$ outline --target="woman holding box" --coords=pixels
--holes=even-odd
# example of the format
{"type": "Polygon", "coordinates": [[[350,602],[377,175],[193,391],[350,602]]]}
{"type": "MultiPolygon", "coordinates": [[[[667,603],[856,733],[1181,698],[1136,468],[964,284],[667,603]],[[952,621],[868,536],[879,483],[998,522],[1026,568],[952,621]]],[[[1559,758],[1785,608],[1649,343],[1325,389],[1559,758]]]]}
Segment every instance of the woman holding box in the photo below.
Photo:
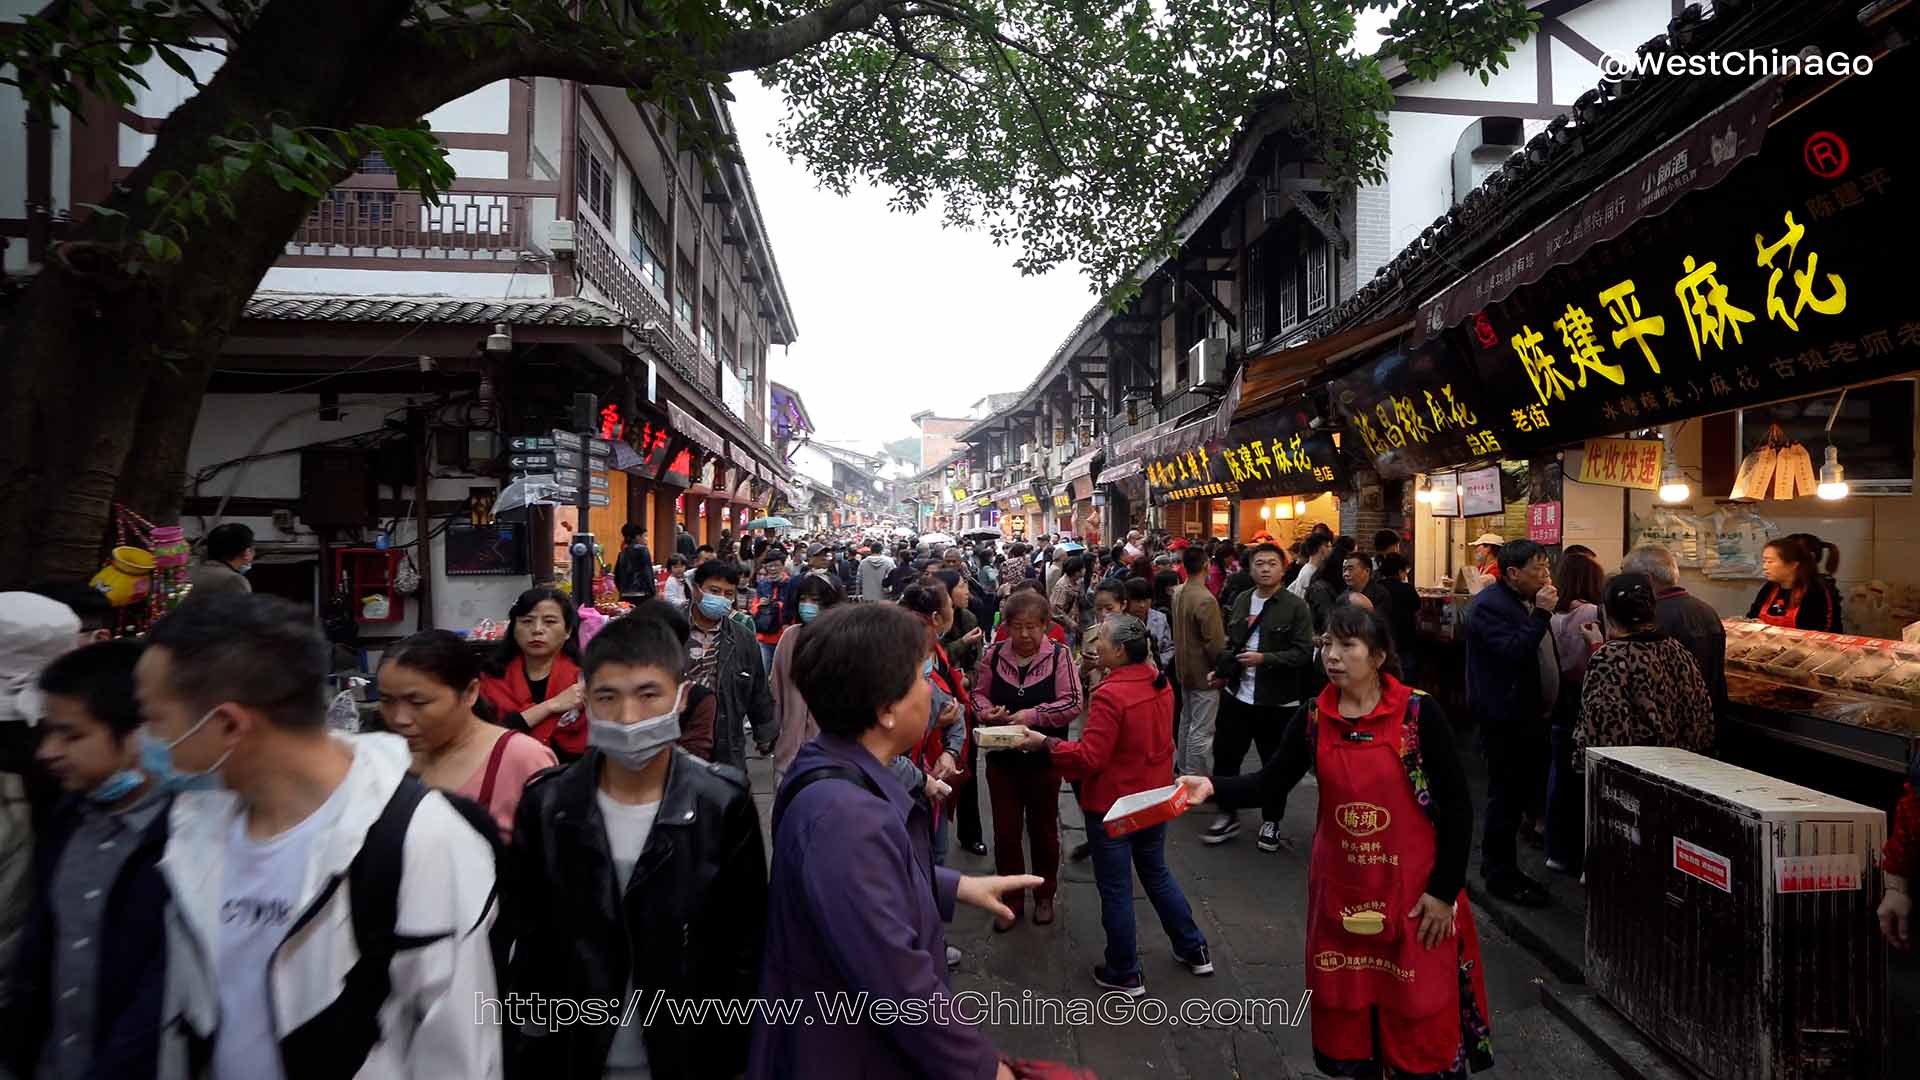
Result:
{"type": "Polygon", "coordinates": [[[1120,613],[1103,622],[1087,642],[1109,674],[1092,695],[1088,717],[1079,741],[1068,741],[1036,731],[1028,733],[1021,749],[1046,751],[1051,765],[1067,778],[1081,780],[1077,798],[1084,812],[1106,938],[1105,963],[1094,968],[1092,977],[1099,986],[1137,998],[1146,993],[1136,947],[1132,873],[1135,869],[1174,947],[1175,958],[1194,975],[1211,975],[1213,970],[1206,940],[1195,923],[1190,906],[1165,861],[1165,821],[1121,836],[1110,836],[1102,823],[1108,811],[1123,797],[1169,785],[1173,755],[1171,690],[1166,675],[1148,661],[1152,646],[1143,621],[1120,613]]]}
{"type": "Polygon", "coordinates": [[[1473,828],[1469,793],[1448,725],[1435,701],[1397,680],[1390,629],[1378,613],[1343,605],[1330,614],[1322,659],[1331,684],[1293,719],[1278,750],[1259,774],[1236,777],[1180,777],[1193,805],[1212,797],[1224,808],[1248,804],[1283,804],[1286,794],[1311,766],[1318,776],[1321,827],[1316,830],[1308,880],[1307,975],[1317,1069],[1330,1076],[1378,1075],[1383,1063],[1394,1076],[1459,1078],[1492,1065],[1487,1009],[1475,923],[1462,892],[1473,828]]]}

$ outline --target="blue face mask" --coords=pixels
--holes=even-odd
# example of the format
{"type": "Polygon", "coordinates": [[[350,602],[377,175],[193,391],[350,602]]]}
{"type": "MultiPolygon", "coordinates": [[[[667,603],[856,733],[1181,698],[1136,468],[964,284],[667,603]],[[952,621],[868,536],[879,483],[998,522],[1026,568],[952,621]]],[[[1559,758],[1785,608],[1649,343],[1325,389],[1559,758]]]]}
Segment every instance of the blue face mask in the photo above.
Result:
{"type": "Polygon", "coordinates": [[[733,606],[731,602],[724,597],[708,593],[703,593],[699,601],[699,610],[702,615],[711,620],[717,621],[727,617],[733,606]]]}
{"type": "Polygon", "coordinates": [[[923,661],[921,672],[922,677],[929,677],[933,674],[935,665],[933,659],[930,657],[923,661]]]}
{"type": "Polygon", "coordinates": [[[175,792],[208,791],[222,790],[224,786],[219,775],[219,770],[230,757],[231,750],[224,754],[208,769],[202,772],[182,772],[176,769],[172,760],[172,750],[207,724],[216,710],[209,710],[199,721],[179,737],[169,742],[160,740],[143,727],[140,733],[141,744],[140,753],[142,770],[164,789],[175,792]]]}
{"type": "Polygon", "coordinates": [[[138,769],[129,768],[118,771],[86,794],[87,799],[96,804],[103,805],[110,805],[119,801],[138,788],[146,780],[146,774],[138,769]]]}
{"type": "Polygon", "coordinates": [[[801,601],[797,606],[797,614],[802,623],[809,623],[820,614],[820,606],[817,602],[809,601],[801,601]]]}
{"type": "Polygon", "coordinates": [[[243,576],[250,574],[253,564],[248,562],[247,564],[236,566],[234,568],[236,572],[243,576]]]}

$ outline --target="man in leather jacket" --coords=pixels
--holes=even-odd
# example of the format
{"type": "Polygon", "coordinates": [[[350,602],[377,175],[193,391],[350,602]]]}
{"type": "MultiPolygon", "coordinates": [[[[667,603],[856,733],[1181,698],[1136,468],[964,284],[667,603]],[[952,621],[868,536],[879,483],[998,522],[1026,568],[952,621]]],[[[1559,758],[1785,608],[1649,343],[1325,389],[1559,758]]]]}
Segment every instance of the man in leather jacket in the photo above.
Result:
{"type": "Polygon", "coordinates": [[[743,1010],[758,988],[767,910],[767,869],[758,817],[744,773],[724,764],[703,762],[673,745],[686,690],[681,640],[665,614],[644,609],[601,630],[585,653],[589,751],[567,767],[545,770],[528,783],[517,813],[508,906],[517,944],[503,991],[582,1010],[571,1022],[560,1014],[517,1025],[508,1018],[508,1076],[734,1078],[747,1067],[747,1031],[716,1022],[686,1024],[674,1018],[673,1002],[730,1001],[743,1010]],[[584,1011],[596,998],[618,1022],[589,1018],[584,1011]]]}

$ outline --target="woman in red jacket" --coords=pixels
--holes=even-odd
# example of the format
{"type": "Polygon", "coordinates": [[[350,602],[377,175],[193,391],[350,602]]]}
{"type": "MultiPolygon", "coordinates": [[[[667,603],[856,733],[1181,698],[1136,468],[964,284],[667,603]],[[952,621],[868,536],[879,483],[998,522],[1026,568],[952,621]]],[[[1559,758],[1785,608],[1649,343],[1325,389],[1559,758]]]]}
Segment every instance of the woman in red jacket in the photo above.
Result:
{"type": "Polygon", "coordinates": [[[1099,986],[1137,998],[1146,994],[1136,947],[1132,873],[1135,869],[1173,945],[1174,957],[1194,975],[1213,974],[1207,942],[1195,922],[1188,902],[1165,862],[1165,823],[1118,837],[1108,837],[1102,821],[1113,803],[1127,795],[1169,785],[1172,778],[1172,694],[1166,675],[1148,662],[1152,645],[1144,623],[1130,615],[1114,615],[1099,625],[1087,642],[1109,674],[1092,695],[1088,717],[1079,741],[1068,741],[1029,731],[1021,749],[1047,751],[1053,766],[1067,778],[1081,780],[1077,798],[1084,812],[1106,938],[1105,963],[1094,968],[1092,977],[1099,986]]]}
{"type": "Polygon", "coordinates": [[[577,639],[579,616],[565,595],[547,587],[524,591],[509,611],[510,633],[504,637],[481,678],[480,692],[493,706],[504,727],[528,733],[552,750],[562,765],[583,755],[587,741],[577,639]]]}

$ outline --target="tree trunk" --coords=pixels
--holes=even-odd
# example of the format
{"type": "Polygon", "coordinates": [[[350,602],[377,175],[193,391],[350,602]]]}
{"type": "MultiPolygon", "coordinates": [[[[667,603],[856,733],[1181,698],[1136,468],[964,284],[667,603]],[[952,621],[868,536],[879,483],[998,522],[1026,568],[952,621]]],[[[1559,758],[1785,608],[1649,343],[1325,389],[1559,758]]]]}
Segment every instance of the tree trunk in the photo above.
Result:
{"type": "Polygon", "coordinates": [[[185,458],[202,396],[227,334],[255,287],[310,209],[311,199],[250,170],[228,189],[242,219],[191,224],[178,262],[129,269],[120,239],[156,220],[144,196],[156,175],[169,170],[189,177],[198,165],[218,160],[208,140],[247,125],[262,135],[275,123],[290,127],[351,127],[373,86],[368,60],[408,7],[404,0],[340,4],[347,9],[316,19],[301,4],[282,0],[270,5],[209,83],[165,120],[151,152],[105,203],[126,219],[90,216],[72,241],[55,249],[11,313],[0,350],[6,361],[0,410],[0,504],[8,508],[9,525],[0,532],[0,589],[42,579],[83,580],[97,568],[116,499],[158,521],[171,521],[180,501],[185,458]]]}

